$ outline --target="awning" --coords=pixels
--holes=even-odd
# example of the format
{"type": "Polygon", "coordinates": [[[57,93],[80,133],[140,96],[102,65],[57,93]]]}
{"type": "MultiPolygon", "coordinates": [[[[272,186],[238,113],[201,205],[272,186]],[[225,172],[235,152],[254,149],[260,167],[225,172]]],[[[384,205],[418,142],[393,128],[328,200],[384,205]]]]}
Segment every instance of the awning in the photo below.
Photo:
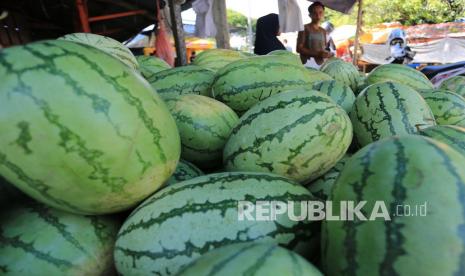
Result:
{"type": "MultiPolygon", "coordinates": [[[[357,1],[355,0],[319,0],[319,2],[320,2],[328,8],[333,10],[348,14],[350,12],[357,1]]],[[[309,1],[312,2],[316,2],[314,1],[309,1]]]]}

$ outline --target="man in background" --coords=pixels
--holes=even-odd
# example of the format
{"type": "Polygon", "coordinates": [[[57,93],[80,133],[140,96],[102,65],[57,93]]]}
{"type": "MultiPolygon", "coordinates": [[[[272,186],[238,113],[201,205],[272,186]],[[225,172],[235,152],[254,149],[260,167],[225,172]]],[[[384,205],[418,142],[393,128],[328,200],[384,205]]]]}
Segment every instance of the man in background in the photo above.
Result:
{"type": "Polygon", "coordinates": [[[324,60],[335,55],[326,49],[326,31],[319,25],[324,18],[324,5],[320,2],[315,2],[310,5],[308,9],[311,20],[311,23],[304,25],[304,30],[299,32],[297,40],[296,50],[300,55],[302,63],[307,67],[311,67],[317,69],[323,64],[324,60]]]}

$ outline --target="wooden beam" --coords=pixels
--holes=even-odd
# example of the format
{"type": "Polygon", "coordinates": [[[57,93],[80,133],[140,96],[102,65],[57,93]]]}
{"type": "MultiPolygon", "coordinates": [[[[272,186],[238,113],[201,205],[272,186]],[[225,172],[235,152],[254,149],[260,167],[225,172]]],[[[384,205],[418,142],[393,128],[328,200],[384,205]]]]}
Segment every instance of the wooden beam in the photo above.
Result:
{"type": "Polygon", "coordinates": [[[88,19],[88,11],[87,6],[85,0],[76,0],[76,5],[78,12],[79,19],[81,24],[81,28],[83,32],[87,32],[87,33],[91,32],[91,31],[88,19]]]}
{"type": "Polygon", "coordinates": [[[177,0],[168,0],[170,10],[170,14],[172,31],[174,38],[177,58],[176,59],[176,66],[182,66],[187,65],[187,57],[185,40],[181,14],[181,5],[183,1],[177,0]]]}
{"type": "Polygon", "coordinates": [[[217,46],[218,48],[229,49],[230,47],[230,40],[228,23],[227,21],[226,4],[225,0],[214,0],[213,3],[213,12],[214,20],[216,27],[217,31],[216,38],[217,46]]]}
{"type": "Polygon", "coordinates": [[[144,10],[134,10],[132,11],[124,12],[111,14],[98,16],[90,17],[88,18],[88,22],[93,22],[106,20],[118,18],[131,16],[136,15],[144,14],[147,12],[144,10]]]}
{"type": "Polygon", "coordinates": [[[358,66],[358,57],[359,41],[360,33],[362,25],[362,15],[363,17],[362,8],[363,0],[358,0],[358,7],[357,24],[356,31],[354,48],[353,63],[356,66],[358,66]]]}

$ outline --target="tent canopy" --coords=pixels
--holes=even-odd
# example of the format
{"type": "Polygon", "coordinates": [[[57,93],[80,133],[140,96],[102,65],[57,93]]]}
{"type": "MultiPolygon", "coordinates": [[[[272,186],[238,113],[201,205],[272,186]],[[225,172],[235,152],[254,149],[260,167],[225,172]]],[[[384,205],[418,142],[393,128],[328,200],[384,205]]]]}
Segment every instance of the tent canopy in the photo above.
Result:
{"type": "MultiPolygon", "coordinates": [[[[350,12],[357,1],[358,0],[317,0],[320,2],[324,5],[330,9],[341,12],[347,14],[350,12]]],[[[309,1],[312,2],[316,2],[314,1],[309,1]]]]}

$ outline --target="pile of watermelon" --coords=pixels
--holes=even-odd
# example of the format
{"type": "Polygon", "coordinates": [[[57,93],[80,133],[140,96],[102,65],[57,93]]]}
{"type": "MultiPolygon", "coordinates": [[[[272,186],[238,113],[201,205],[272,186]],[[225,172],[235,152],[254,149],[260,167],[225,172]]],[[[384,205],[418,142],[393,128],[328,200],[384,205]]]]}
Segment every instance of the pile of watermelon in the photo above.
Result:
{"type": "Polygon", "coordinates": [[[420,72],[402,65],[381,65],[367,75],[342,60],[330,59],[318,70],[305,69],[296,55],[280,50],[263,56],[222,49],[208,50],[198,55],[193,65],[173,68],[157,57],[135,56],[121,43],[101,35],[76,33],[55,40],[41,41],[0,51],[0,207],[0,275],[366,275],[465,275],[465,77],[454,77],[437,88],[420,72]],[[347,209],[347,204],[364,202],[352,219],[294,219],[287,213],[275,211],[273,219],[258,219],[264,215],[256,212],[251,219],[238,219],[245,215],[240,202],[257,206],[266,202],[295,202],[290,212],[296,216],[307,208],[299,202],[322,203],[325,211],[337,214],[347,209]],[[425,216],[398,214],[399,207],[424,206],[425,216]],[[384,210],[390,217],[373,216],[372,209],[384,210]]]}

